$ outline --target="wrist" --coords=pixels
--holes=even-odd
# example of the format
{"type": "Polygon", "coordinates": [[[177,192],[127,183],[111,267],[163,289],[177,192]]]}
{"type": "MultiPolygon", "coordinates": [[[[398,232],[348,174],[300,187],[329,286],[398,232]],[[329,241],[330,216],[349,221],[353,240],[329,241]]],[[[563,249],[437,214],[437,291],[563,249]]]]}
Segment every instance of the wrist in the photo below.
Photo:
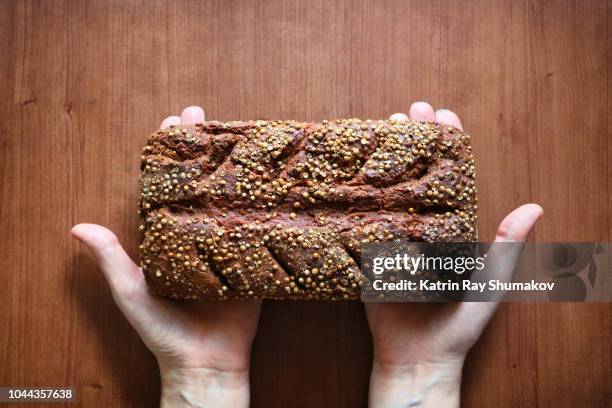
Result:
{"type": "Polygon", "coordinates": [[[201,367],[180,367],[168,366],[159,361],[161,380],[161,407],[183,406],[188,407],[228,407],[237,408],[248,407],[249,401],[249,375],[248,370],[222,370],[217,368],[201,367]]]}
{"type": "Polygon", "coordinates": [[[370,408],[379,408],[410,407],[414,406],[423,407],[459,407],[460,401],[460,390],[463,361],[459,360],[442,363],[431,363],[425,362],[405,364],[382,364],[375,359],[373,363],[370,385],[370,408]]]}

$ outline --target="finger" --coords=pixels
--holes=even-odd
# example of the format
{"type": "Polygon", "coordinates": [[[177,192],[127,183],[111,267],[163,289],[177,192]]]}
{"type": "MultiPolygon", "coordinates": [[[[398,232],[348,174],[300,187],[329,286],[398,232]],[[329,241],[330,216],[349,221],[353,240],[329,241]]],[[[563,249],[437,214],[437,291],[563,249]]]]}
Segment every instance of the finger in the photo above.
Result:
{"type": "Polygon", "coordinates": [[[496,236],[495,242],[521,242],[525,241],[538,220],[542,216],[543,212],[542,207],[536,204],[526,204],[511,212],[502,222],[499,227],[496,236]]]}
{"type": "MultiPolygon", "coordinates": [[[[543,210],[538,204],[526,204],[516,209],[506,216],[499,226],[494,243],[487,254],[486,267],[481,271],[480,276],[475,276],[473,280],[488,280],[493,279],[505,282],[511,281],[519,257],[524,243],[537,222],[543,214],[543,210]]],[[[495,310],[503,294],[500,294],[496,301],[479,303],[465,303],[464,307],[469,311],[472,319],[479,319],[484,326],[495,310]]]]}
{"type": "MultiPolygon", "coordinates": [[[[496,279],[503,282],[508,282],[512,280],[513,274],[524,243],[535,224],[544,212],[538,204],[526,204],[516,209],[506,216],[498,228],[494,243],[489,250],[487,254],[488,258],[486,262],[487,266],[481,273],[488,279],[496,279]]],[[[500,298],[503,296],[500,292],[500,298]]]]}
{"type": "Polygon", "coordinates": [[[163,130],[168,128],[174,125],[179,125],[181,122],[181,118],[178,116],[169,116],[162,121],[160,125],[160,129],[163,130]]]}
{"type": "Polygon", "coordinates": [[[439,123],[451,126],[456,128],[460,130],[464,130],[463,129],[461,122],[458,116],[453,112],[449,110],[445,109],[440,109],[435,112],[435,121],[439,123]]]}
{"type": "Polygon", "coordinates": [[[543,212],[542,208],[536,204],[526,204],[512,211],[501,223],[496,234],[495,242],[490,248],[487,254],[486,268],[471,277],[473,281],[482,281],[494,278],[504,281],[507,281],[511,279],[518,257],[522,248],[522,244],[526,239],[543,212]]]}
{"type": "Polygon", "coordinates": [[[419,121],[423,121],[434,122],[435,120],[435,114],[433,109],[431,105],[425,102],[416,102],[411,105],[409,112],[410,119],[419,121]]]}
{"type": "Polygon", "coordinates": [[[205,117],[204,111],[201,107],[197,106],[189,106],[182,111],[181,116],[181,124],[191,124],[200,123],[204,121],[205,117]]]}
{"type": "Polygon", "coordinates": [[[107,229],[101,226],[93,224],[79,224],[72,228],[71,233],[74,237],[85,244],[95,256],[114,294],[119,294],[126,293],[137,288],[142,280],[142,275],[139,269],[123,249],[114,233],[107,229]]]}
{"type": "Polygon", "coordinates": [[[407,115],[403,113],[394,113],[396,114],[392,114],[389,119],[391,120],[402,121],[408,121],[409,119],[407,115]]]}

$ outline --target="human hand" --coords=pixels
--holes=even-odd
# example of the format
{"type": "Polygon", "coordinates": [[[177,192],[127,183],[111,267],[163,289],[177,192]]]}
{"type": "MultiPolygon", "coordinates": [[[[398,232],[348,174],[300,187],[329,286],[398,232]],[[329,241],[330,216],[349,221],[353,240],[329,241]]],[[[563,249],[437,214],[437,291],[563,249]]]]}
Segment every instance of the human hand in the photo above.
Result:
{"type": "MultiPolygon", "coordinates": [[[[370,385],[370,407],[404,407],[416,405],[424,407],[448,407],[459,406],[459,397],[461,373],[466,354],[480,336],[498,306],[498,302],[466,302],[445,304],[403,303],[366,303],[365,307],[374,345],[374,357],[370,385]]],[[[513,211],[501,222],[494,242],[524,242],[542,213],[541,207],[535,204],[526,204],[513,211]]],[[[456,114],[447,110],[435,111],[428,103],[418,102],[410,107],[410,119],[443,123],[461,129],[462,125],[456,114]]],[[[511,277],[517,257],[496,258],[489,254],[488,265],[495,265],[497,276],[511,277]]],[[[390,118],[400,120],[409,120],[405,114],[395,114],[390,118]]]]}
{"type": "MultiPolygon", "coordinates": [[[[249,366],[251,345],[256,331],[261,302],[257,300],[216,302],[212,301],[172,301],[154,296],[149,292],[142,271],[128,256],[113,233],[102,226],[91,224],[78,224],[71,231],[73,236],[87,245],[96,258],[108,282],[116,303],[138,333],[145,344],[157,358],[162,380],[162,406],[202,406],[205,402],[207,407],[225,406],[240,407],[249,405],[249,366]]],[[[187,107],[180,116],[167,117],[161,124],[161,129],[172,125],[196,123],[204,120],[204,111],[199,107],[187,107]]]]}

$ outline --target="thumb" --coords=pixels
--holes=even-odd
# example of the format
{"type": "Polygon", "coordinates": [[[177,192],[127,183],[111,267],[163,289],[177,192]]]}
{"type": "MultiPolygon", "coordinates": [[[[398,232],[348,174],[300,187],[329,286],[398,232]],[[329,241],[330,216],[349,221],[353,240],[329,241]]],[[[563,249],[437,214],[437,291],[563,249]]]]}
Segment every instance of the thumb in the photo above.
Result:
{"type": "Polygon", "coordinates": [[[142,280],[142,275],[137,266],[130,258],[122,247],[114,233],[106,228],[95,224],[78,224],[72,228],[71,232],[72,236],[85,244],[94,255],[107,280],[116,299],[121,298],[126,294],[131,293],[137,289],[142,280]]]}
{"type": "Polygon", "coordinates": [[[525,204],[516,209],[504,218],[499,227],[496,237],[495,242],[521,242],[525,241],[538,220],[543,215],[543,208],[537,204],[525,204]]]}
{"type": "Polygon", "coordinates": [[[526,204],[519,207],[506,216],[500,224],[496,234],[495,241],[489,250],[488,254],[487,267],[482,271],[486,276],[487,279],[495,278],[501,281],[507,282],[512,280],[513,274],[525,241],[538,220],[542,216],[543,212],[542,208],[536,204],[526,204]]]}
{"type": "MultiPolygon", "coordinates": [[[[511,282],[524,242],[543,213],[543,209],[538,204],[526,204],[517,208],[505,217],[499,226],[495,240],[487,254],[488,258],[484,269],[473,275],[472,281],[484,281],[494,279],[504,282],[511,282]]],[[[471,315],[471,319],[480,321],[484,326],[495,311],[499,302],[503,296],[503,293],[498,293],[491,302],[471,303],[469,295],[464,302],[461,307],[471,315]]]]}

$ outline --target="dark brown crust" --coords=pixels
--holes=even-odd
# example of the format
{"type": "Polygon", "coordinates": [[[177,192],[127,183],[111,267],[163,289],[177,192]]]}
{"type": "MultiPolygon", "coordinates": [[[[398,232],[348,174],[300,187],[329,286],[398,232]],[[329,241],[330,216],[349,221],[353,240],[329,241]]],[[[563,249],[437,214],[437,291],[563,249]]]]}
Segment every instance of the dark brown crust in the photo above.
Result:
{"type": "Polygon", "coordinates": [[[142,266],[151,290],[156,294],[178,298],[230,299],[235,298],[356,299],[364,279],[359,267],[359,248],[362,242],[380,242],[400,238],[421,241],[476,241],[475,225],[476,191],[474,183],[474,166],[469,137],[459,130],[438,124],[409,121],[364,121],[349,119],[310,124],[291,121],[215,122],[176,127],[154,133],[143,151],[140,185],[140,209],[143,220],[142,266]]]}

